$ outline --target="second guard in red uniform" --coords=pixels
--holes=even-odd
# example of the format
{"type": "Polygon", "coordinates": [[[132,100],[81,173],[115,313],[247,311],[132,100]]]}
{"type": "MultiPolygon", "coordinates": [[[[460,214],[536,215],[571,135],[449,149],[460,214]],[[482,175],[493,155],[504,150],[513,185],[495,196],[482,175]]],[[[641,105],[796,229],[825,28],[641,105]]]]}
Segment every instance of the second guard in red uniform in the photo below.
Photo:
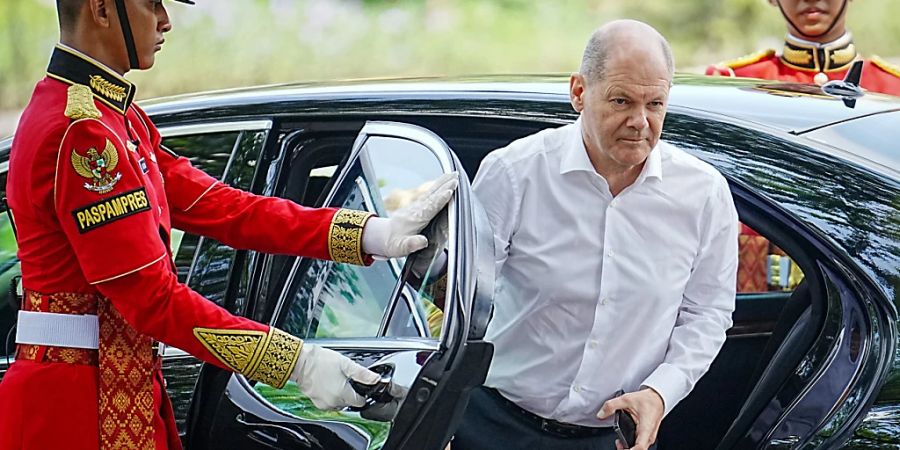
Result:
{"type": "Polygon", "coordinates": [[[374,256],[397,257],[423,248],[428,242],[418,233],[448,201],[457,185],[456,174],[446,175],[423,198],[386,220],[360,211],[306,208],[286,200],[257,196],[231,188],[191,166],[188,160],[162,148],[160,134],[143,110],[133,103],[136,87],[122,76],[129,69],[149,69],[171,24],[161,1],[60,0],[61,44],[54,49],[45,78],[38,83],[18,127],[11,152],[7,190],[17,229],[25,295],[18,321],[16,360],[0,384],[0,449],[181,449],[181,445],[160,369],[157,341],[178,347],[203,360],[279,388],[292,379],[321,409],[361,406],[364,400],[349,387],[348,378],[372,385],[380,377],[337,353],[308,343],[280,330],[229,313],[178,282],[169,245],[171,227],[213,238],[237,248],[365,264],[374,256]]]}
{"type": "Polygon", "coordinates": [[[900,96],[900,68],[875,55],[866,59],[860,55],[853,41],[851,33],[844,27],[849,0],[771,0],[779,8],[785,19],[788,32],[781,53],[769,49],[729,61],[709,66],[706,70],[707,75],[733,76],[816,84],[821,85],[830,80],[843,79],[854,61],[864,59],[864,63],[860,85],[866,90],[900,96]]]}

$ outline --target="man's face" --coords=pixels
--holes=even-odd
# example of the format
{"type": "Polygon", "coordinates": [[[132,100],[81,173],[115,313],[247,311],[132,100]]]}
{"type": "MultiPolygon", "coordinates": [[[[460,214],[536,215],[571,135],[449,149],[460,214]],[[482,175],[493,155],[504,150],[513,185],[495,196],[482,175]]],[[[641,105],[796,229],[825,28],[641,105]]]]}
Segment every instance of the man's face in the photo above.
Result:
{"type": "Polygon", "coordinates": [[[620,168],[628,168],[642,164],[659,140],[665,116],[670,85],[670,74],[661,58],[644,58],[638,54],[630,57],[609,57],[605,76],[599,80],[586,80],[579,74],[573,75],[571,82],[573,107],[581,113],[584,141],[594,163],[613,164],[620,168]]]}
{"type": "Polygon", "coordinates": [[[825,42],[838,38],[843,34],[846,11],[842,6],[847,0],[770,0],[770,2],[780,7],[789,24],[792,33],[797,34],[801,37],[812,38],[821,38],[825,42]]]}
{"type": "Polygon", "coordinates": [[[140,64],[140,69],[149,69],[155,63],[155,53],[161,50],[164,41],[163,34],[171,30],[171,25],[168,14],[161,0],[126,0],[127,10],[137,53],[140,64]]]}

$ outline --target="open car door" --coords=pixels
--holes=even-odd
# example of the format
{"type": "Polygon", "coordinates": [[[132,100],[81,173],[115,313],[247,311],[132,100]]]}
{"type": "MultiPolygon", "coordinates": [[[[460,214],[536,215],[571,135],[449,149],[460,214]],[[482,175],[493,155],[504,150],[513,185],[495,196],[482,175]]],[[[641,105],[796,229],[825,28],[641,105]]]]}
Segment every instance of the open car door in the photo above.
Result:
{"type": "Polygon", "coordinates": [[[227,377],[201,376],[191,413],[188,441],[191,448],[294,449],[443,449],[459,423],[471,390],[483,382],[492,356],[492,346],[482,340],[491,312],[494,261],[492,232],[483,211],[475,200],[461,165],[442,139],[422,127],[390,122],[368,122],[361,131],[324,204],[328,206],[367,210],[386,218],[422,194],[441,174],[460,171],[460,186],[448,206],[425,230],[430,247],[409,257],[376,261],[366,267],[302,258],[294,260],[270,324],[312,343],[339,351],[362,365],[376,367],[409,390],[392,421],[369,420],[358,412],[347,410],[334,412],[318,410],[291,382],[281,390],[232,374],[227,377]]]}

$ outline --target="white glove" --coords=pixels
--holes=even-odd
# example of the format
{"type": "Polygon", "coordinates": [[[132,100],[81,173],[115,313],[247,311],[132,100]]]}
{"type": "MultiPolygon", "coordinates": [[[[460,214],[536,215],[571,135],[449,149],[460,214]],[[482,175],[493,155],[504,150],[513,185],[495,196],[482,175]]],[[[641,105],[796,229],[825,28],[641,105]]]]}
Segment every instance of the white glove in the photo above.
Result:
{"type": "Polygon", "coordinates": [[[452,172],[442,176],[435,181],[429,191],[410,204],[397,211],[389,218],[372,217],[367,221],[363,231],[362,240],[362,251],[367,254],[387,258],[401,257],[422,249],[429,245],[426,237],[419,234],[437,213],[441,211],[451,198],[459,183],[459,172],[452,172]]]}
{"type": "Polygon", "coordinates": [[[362,383],[371,385],[377,383],[380,379],[379,375],[357,364],[348,358],[335,351],[312,344],[303,343],[297,363],[291,375],[290,379],[298,384],[300,391],[310,398],[316,407],[323,410],[335,410],[350,406],[361,406],[365,405],[365,399],[354,391],[349,382],[350,378],[362,383]]]}

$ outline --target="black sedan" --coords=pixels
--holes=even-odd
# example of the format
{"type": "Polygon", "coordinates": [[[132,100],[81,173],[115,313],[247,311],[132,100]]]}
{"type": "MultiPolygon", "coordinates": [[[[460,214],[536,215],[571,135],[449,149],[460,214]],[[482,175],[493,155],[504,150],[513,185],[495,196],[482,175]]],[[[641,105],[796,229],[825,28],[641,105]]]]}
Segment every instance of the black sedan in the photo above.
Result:
{"type": "MultiPolygon", "coordinates": [[[[715,166],[728,178],[742,223],[741,254],[734,325],[720,354],[693,392],[667,416],[659,433],[659,448],[900,448],[900,363],[897,306],[900,302],[900,130],[900,99],[868,94],[849,107],[812,86],[682,76],[673,88],[663,138],[715,166]]],[[[451,438],[470,390],[484,379],[492,347],[481,339],[490,316],[493,272],[490,229],[466,182],[445,212],[428,231],[447,262],[439,265],[420,256],[379,262],[366,268],[236,250],[191,234],[172,240],[182,280],[206,297],[232,311],[340,351],[411,388],[392,423],[370,420],[355,411],[327,412],[316,409],[291,385],[280,391],[200,363],[175,349],[168,350],[164,372],[190,449],[217,448],[389,448],[440,449],[451,438]]],[[[423,79],[370,83],[288,85],[185,96],[144,103],[170,147],[229,184],[261,194],[287,198],[302,204],[350,206],[389,215],[442,173],[459,169],[472,178],[485,154],[522,136],[574,121],[564,76],[441,80],[423,79]]],[[[0,286],[18,271],[14,239],[5,217],[0,230],[0,286]]],[[[0,305],[0,334],[11,328],[15,314],[4,301],[0,305]]],[[[0,142],[0,160],[7,160],[10,140],[0,142]]]]}

